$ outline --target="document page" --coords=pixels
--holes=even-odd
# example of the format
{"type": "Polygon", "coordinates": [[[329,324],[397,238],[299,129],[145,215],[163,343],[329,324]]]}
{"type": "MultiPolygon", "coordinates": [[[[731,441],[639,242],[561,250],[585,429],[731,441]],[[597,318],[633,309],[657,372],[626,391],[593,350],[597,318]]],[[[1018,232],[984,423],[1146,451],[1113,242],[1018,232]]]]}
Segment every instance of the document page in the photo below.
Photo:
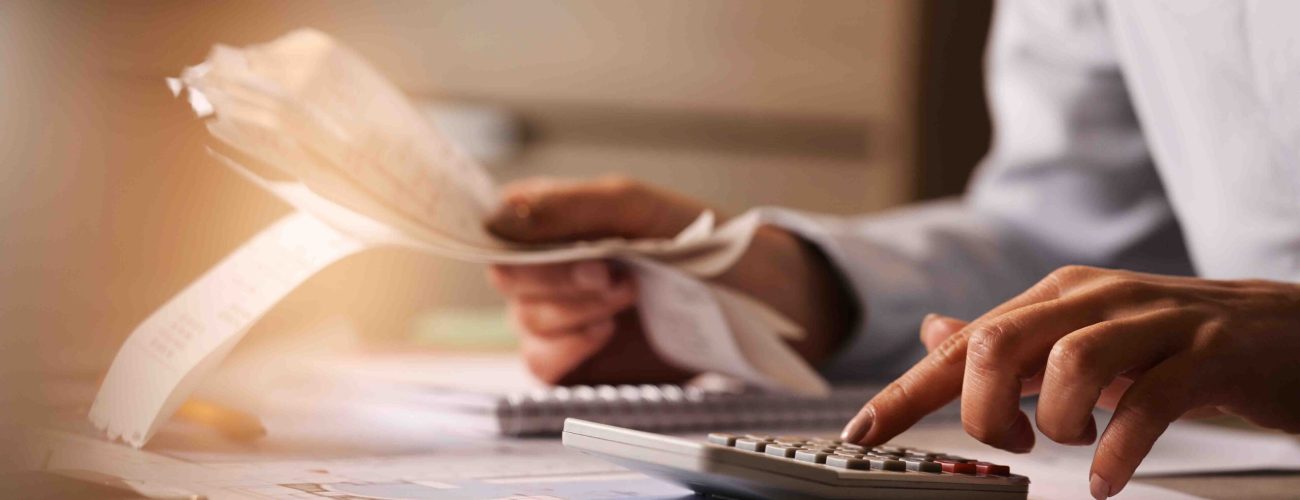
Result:
{"type": "Polygon", "coordinates": [[[90,419],[110,436],[142,447],[206,373],[219,363],[255,321],[312,274],[353,253],[378,246],[401,246],[444,257],[482,263],[537,264],[604,258],[624,261],[636,273],[644,326],[655,352],[686,369],[726,374],[772,389],[824,395],[830,391],[825,381],[784,342],[803,334],[798,326],[764,304],[707,280],[725,271],[744,253],[762,220],[758,213],[745,214],[719,225],[707,212],[673,239],[638,240],[613,239],[544,246],[522,246],[499,240],[486,231],[483,220],[497,204],[496,189],[488,173],[443,137],[392,84],[349,49],[314,30],[299,30],[266,44],[242,48],[216,46],[207,60],[168,82],[174,92],[185,97],[216,140],[211,152],[223,163],[297,209],[296,213],[272,225],[159,309],[136,329],[117,355],[91,411],[90,419]]]}

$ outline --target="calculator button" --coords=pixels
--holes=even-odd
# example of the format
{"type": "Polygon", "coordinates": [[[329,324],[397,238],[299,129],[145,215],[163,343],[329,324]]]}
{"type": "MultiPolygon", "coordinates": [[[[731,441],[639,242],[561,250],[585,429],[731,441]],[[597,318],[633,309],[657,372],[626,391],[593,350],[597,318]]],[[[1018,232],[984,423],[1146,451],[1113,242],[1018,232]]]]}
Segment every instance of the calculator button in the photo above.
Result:
{"type": "Polygon", "coordinates": [[[864,459],[847,457],[839,455],[834,455],[826,457],[825,464],[835,468],[858,470],[870,470],[871,466],[870,461],[864,459]]]}
{"type": "Polygon", "coordinates": [[[976,465],[972,463],[962,462],[957,462],[945,459],[940,459],[935,461],[940,464],[943,471],[951,473],[972,475],[976,474],[976,465]]]}
{"type": "Polygon", "coordinates": [[[749,434],[745,434],[745,438],[757,441],[766,441],[770,442],[775,440],[774,436],[767,435],[749,434]]]}
{"type": "Polygon", "coordinates": [[[869,458],[871,466],[874,469],[890,471],[905,471],[907,467],[906,463],[900,460],[883,457],[878,457],[874,458],[869,458]]]}
{"type": "Polygon", "coordinates": [[[1010,476],[1010,470],[1009,466],[990,463],[988,462],[978,462],[975,464],[977,474],[991,476],[1000,476],[1005,477],[1010,476]]]}
{"type": "Polygon", "coordinates": [[[864,457],[864,455],[860,453],[855,453],[851,451],[841,450],[836,451],[831,454],[835,455],[854,458],[858,458],[860,459],[864,457]]]}
{"type": "Polygon", "coordinates": [[[707,438],[708,442],[725,446],[734,446],[736,442],[737,438],[735,435],[723,433],[710,433],[707,438]]]}
{"type": "Polygon", "coordinates": [[[763,452],[769,443],[766,441],[757,440],[746,438],[742,438],[735,441],[735,448],[757,452],[763,452]]]}
{"type": "Polygon", "coordinates": [[[866,448],[862,446],[850,443],[844,443],[840,445],[839,444],[839,448],[849,450],[853,450],[859,453],[863,452],[866,448]]]}
{"type": "Polygon", "coordinates": [[[794,458],[799,461],[819,464],[824,463],[830,455],[826,452],[813,450],[798,450],[795,454],[794,458]]]}
{"type": "Polygon", "coordinates": [[[787,458],[793,458],[798,449],[797,447],[778,444],[769,444],[765,447],[764,454],[787,458]]]}
{"type": "Polygon", "coordinates": [[[904,459],[907,470],[922,472],[935,473],[943,472],[941,464],[935,462],[929,461],[910,459],[904,459]]]}

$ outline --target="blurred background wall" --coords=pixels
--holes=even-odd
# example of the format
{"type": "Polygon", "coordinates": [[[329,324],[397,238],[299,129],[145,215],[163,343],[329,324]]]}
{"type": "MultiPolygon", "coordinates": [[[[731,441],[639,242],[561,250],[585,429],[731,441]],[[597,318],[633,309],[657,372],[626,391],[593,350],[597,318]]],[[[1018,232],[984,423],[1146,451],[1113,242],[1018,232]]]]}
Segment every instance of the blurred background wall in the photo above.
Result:
{"type": "MultiPolygon", "coordinates": [[[[0,286],[5,365],[21,382],[38,366],[57,368],[61,376],[98,376],[129,331],[153,309],[286,208],[204,156],[202,128],[166,90],[161,79],[203,59],[212,43],[242,45],[266,41],[298,26],[318,27],[354,47],[449,127],[484,115],[506,125],[505,153],[489,158],[491,172],[502,181],[537,175],[577,177],[617,171],[694,195],[732,214],[756,205],[780,205],[841,214],[867,213],[915,200],[959,193],[990,137],[979,72],[991,1],[873,1],[528,1],[518,0],[382,2],[332,0],[320,2],[0,2],[0,286]]],[[[431,315],[460,310],[497,311],[500,303],[485,284],[480,267],[383,249],[353,258],[316,277],[262,322],[253,335],[268,335],[328,316],[343,317],[377,342],[410,339],[431,315]]]]}

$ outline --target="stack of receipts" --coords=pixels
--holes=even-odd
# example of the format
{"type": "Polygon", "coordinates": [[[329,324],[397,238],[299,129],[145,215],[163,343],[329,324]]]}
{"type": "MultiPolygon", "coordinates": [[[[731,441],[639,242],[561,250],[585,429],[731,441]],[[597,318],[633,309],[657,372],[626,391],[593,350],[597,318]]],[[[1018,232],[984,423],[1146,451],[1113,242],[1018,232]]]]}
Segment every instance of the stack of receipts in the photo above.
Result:
{"type": "Polygon", "coordinates": [[[561,246],[520,246],[497,239],[482,224],[497,202],[495,187],[487,172],[453,146],[411,105],[404,95],[353,52],[320,32],[299,30],[264,45],[241,48],[215,46],[208,59],[167,82],[178,96],[184,96],[215,139],[209,152],[233,169],[297,209],[254,236],[142,322],[119,350],[90,411],[90,420],[110,436],[140,448],[262,315],[305,280],[341,258],[378,246],[400,246],[465,261],[510,264],[556,263],[598,258],[619,260],[635,273],[645,331],[656,354],[684,368],[723,373],[769,388],[822,396],[828,392],[827,383],[784,342],[803,335],[801,328],[755,299],[706,280],[727,270],[746,249],[762,218],[754,211],[719,225],[707,211],[673,239],[588,241],[561,246]]]}

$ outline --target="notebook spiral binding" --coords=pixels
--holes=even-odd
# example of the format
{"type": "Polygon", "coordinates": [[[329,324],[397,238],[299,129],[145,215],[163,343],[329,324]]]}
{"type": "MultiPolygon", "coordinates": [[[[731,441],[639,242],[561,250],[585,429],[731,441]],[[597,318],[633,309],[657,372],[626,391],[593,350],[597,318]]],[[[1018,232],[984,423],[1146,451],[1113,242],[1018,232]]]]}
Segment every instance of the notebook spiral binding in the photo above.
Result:
{"type": "Polygon", "coordinates": [[[755,428],[804,428],[841,426],[857,413],[865,402],[880,389],[875,386],[837,387],[825,398],[805,397],[753,389],[722,391],[675,385],[599,385],[558,387],[499,396],[493,410],[499,433],[508,436],[554,435],[562,432],[565,419],[570,417],[647,431],[678,431],[755,428]]]}

